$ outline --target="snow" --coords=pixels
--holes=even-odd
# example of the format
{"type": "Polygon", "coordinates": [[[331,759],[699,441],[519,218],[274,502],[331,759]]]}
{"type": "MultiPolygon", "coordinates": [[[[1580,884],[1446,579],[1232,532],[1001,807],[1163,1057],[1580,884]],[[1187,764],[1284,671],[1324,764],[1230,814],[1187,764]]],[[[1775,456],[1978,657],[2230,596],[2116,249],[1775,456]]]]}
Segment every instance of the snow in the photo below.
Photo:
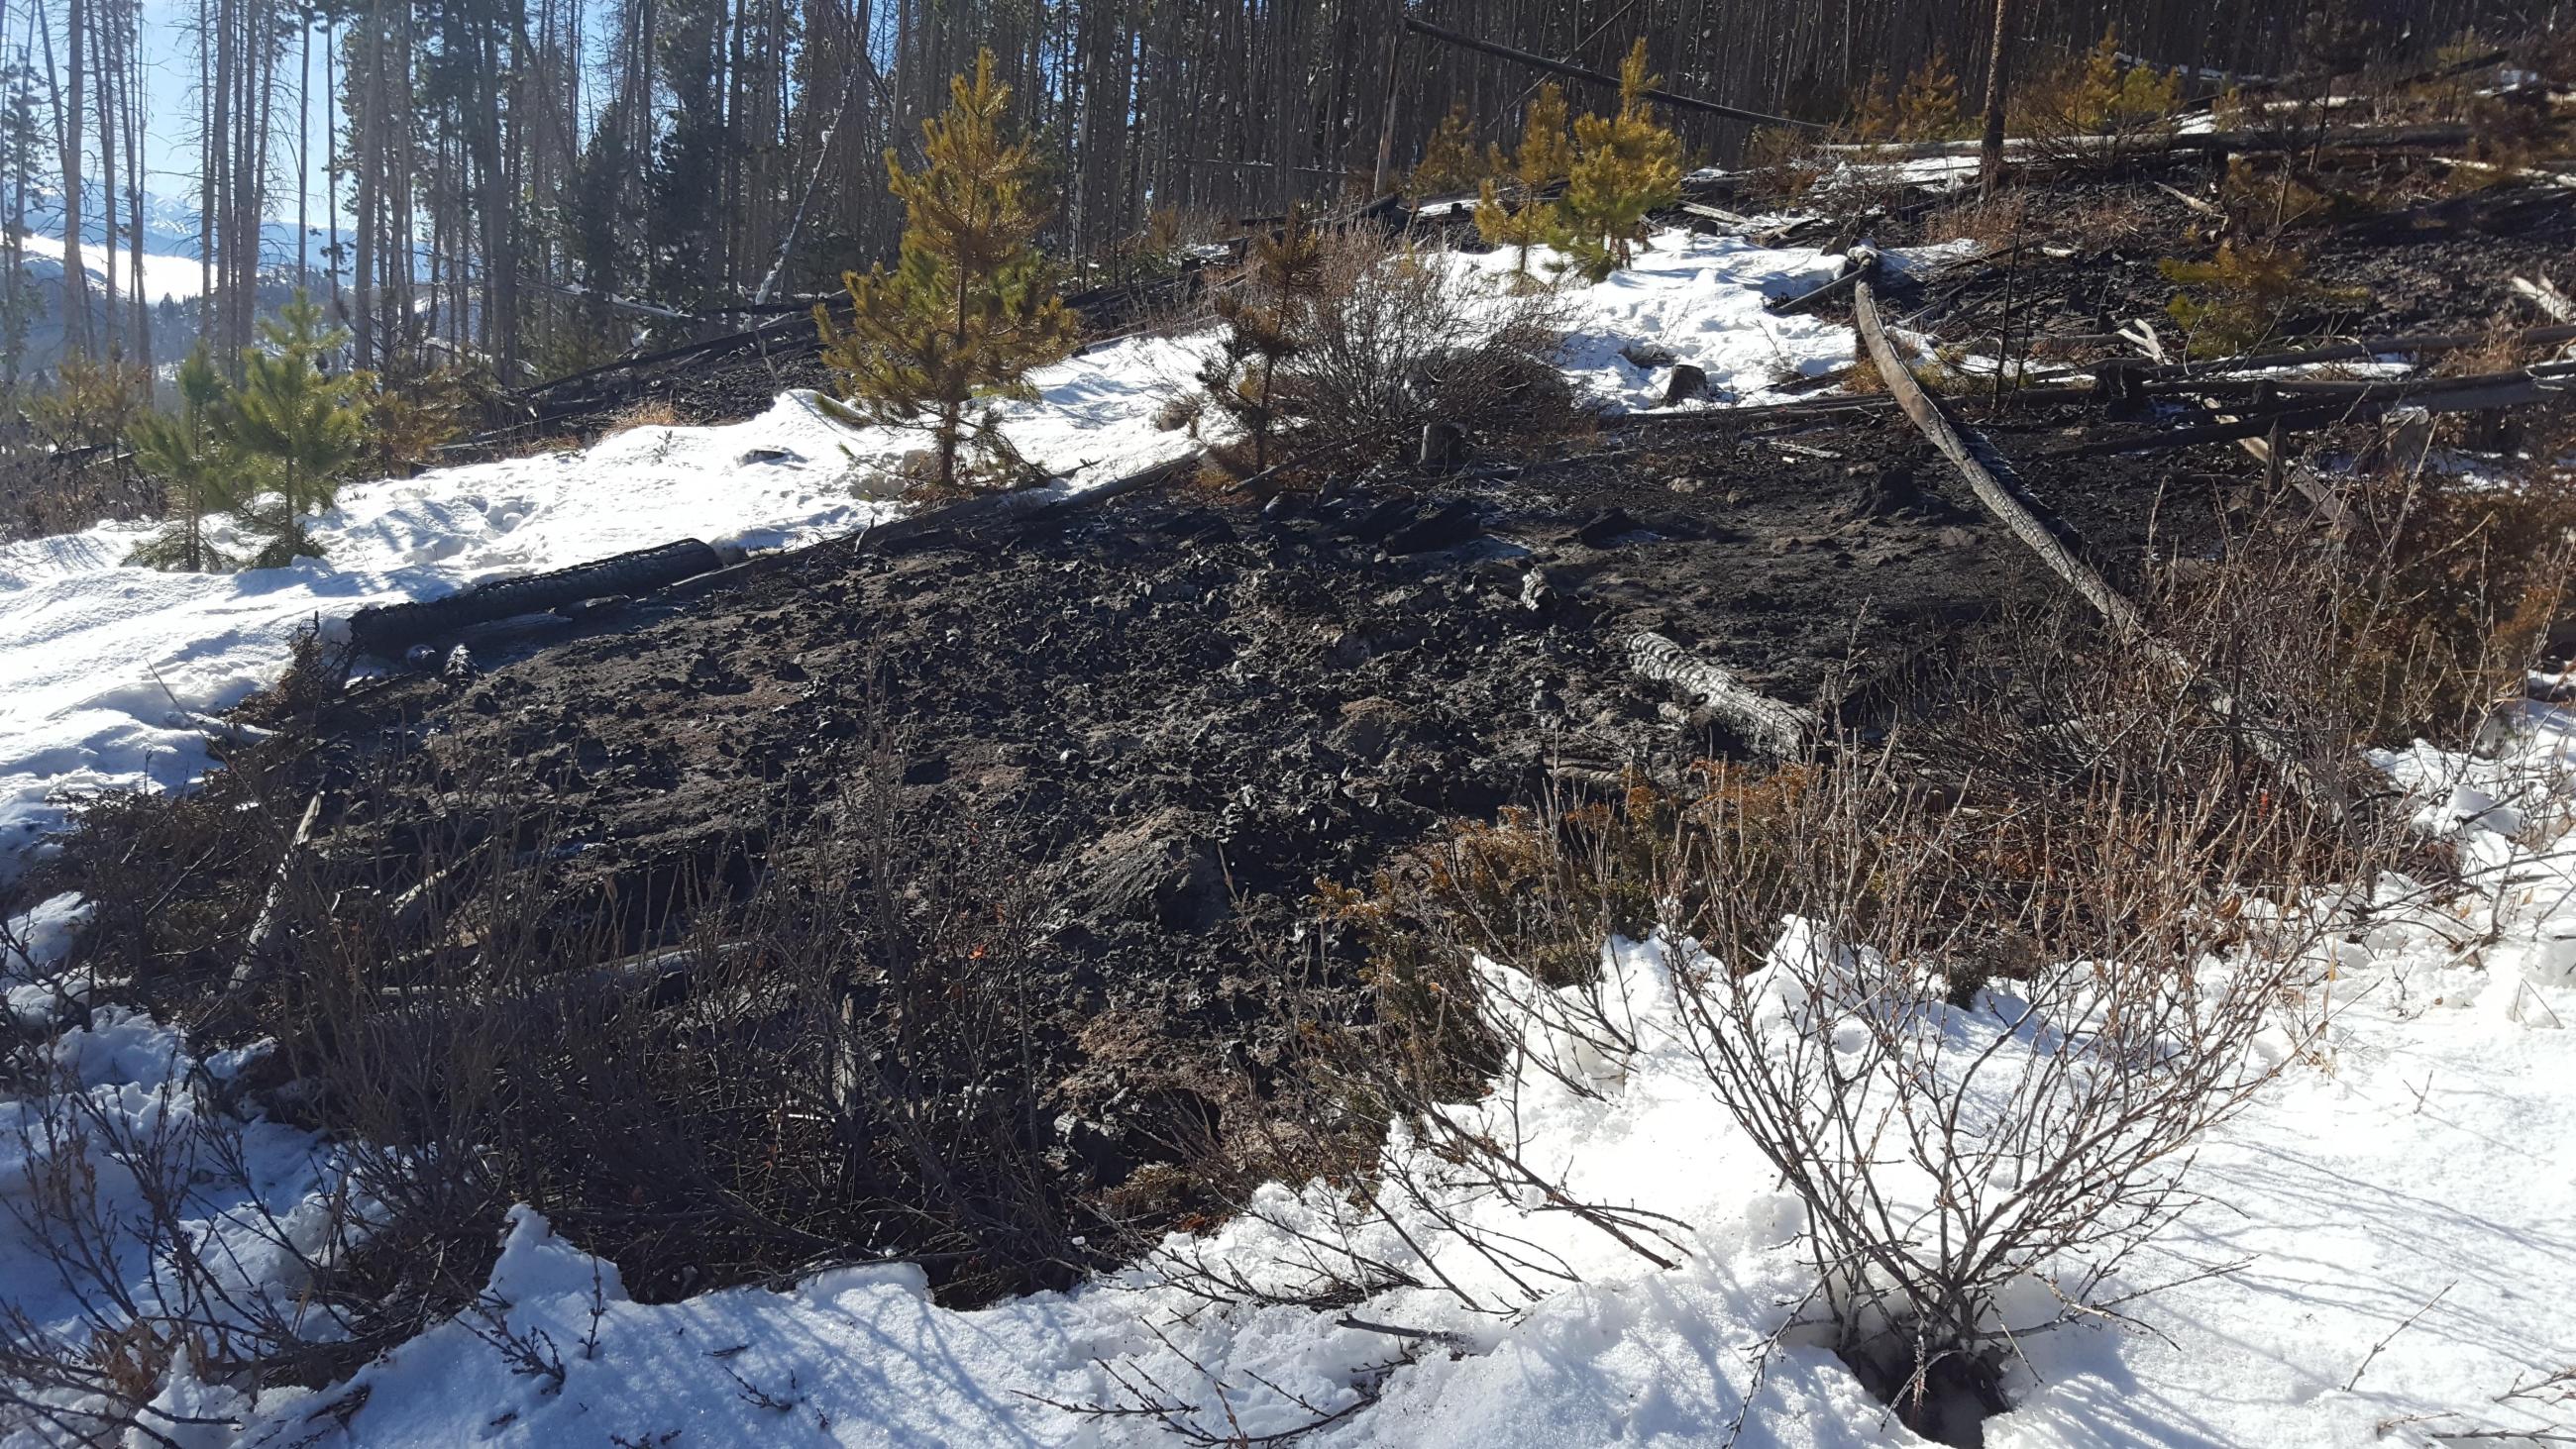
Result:
{"type": "MultiPolygon", "coordinates": [[[[1671,363],[1641,366],[1622,353],[1653,349],[1706,371],[1712,405],[1758,400],[1781,384],[1837,371],[1853,361],[1850,329],[1808,316],[1771,316],[1764,303],[1805,294],[1839,275],[1841,255],[1808,248],[1767,249],[1738,238],[1669,231],[1658,234],[1631,266],[1594,285],[1569,279],[1564,299],[1568,336],[1559,362],[1580,395],[1606,411],[1637,411],[1660,406],[1671,363]]],[[[1498,279],[1511,271],[1516,257],[1506,250],[1460,257],[1459,264],[1498,279]]],[[[1531,271],[1543,277],[1565,259],[1547,248],[1532,252],[1531,271]]]]}
{"type": "MultiPolygon", "coordinates": [[[[487,580],[544,571],[691,536],[736,551],[796,547],[848,532],[897,510],[885,497],[884,471],[923,440],[917,433],[847,427],[822,414],[808,393],[788,392],[760,417],[723,427],[635,428],[582,449],[428,472],[409,480],[350,486],[311,529],[326,557],[234,576],[164,573],[123,564],[153,525],[115,523],[0,548],[0,880],[65,819],[65,792],[182,787],[210,767],[202,736],[185,716],[227,709],[280,674],[298,629],[335,625],[365,606],[436,597],[487,580]]],[[[1823,374],[1849,362],[1848,332],[1813,319],[1768,317],[1761,301],[1807,290],[1834,275],[1835,256],[1664,232],[1629,271],[1564,294],[1570,330],[1561,361],[1581,394],[1609,411],[1658,403],[1668,364],[1644,367],[1620,354],[1642,343],[1706,368],[1716,398],[1755,398],[1780,381],[1823,374]]],[[[1156,426],[1165,401],[1192,385],[1204,339],[1135,337],[1102,346],[1032,375],[1040,397],[1002,406],[1005,431],[1032,461],[1071,476],[1057,487],[1076,492],[1184,453],[1193,440],[1156,426]]],[[[1498,279],[1507,257],[1457,257],[1457,265],[1498,279]]]]}

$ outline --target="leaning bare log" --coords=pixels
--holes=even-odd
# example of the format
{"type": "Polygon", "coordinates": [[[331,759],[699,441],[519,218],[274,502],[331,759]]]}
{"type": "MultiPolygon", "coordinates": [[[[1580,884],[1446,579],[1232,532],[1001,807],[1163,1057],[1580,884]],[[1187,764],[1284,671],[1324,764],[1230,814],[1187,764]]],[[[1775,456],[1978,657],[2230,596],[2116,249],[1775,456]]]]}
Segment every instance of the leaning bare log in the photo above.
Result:
{"type": "Polygon", "coordinates": [[[2249,747],[2271,764],[2286,784],[2338,818],[2347,809],[2343,791],[2307,768],[2272,730],[2248,719],[2233,697],[2204,678],[2199,668],[2151,632],[2139,610],[2090,564],[2068,549],[1998,476],[1996,469],[2009,467],[1990,447],[1976,446],[1947,417],[1894,350],[1879,315],[1872,286],[1864,279],[1855,289],[1855,319],[1866,348],[1899,405],[1925,437],[1952,462],[1982,504],[2103,617],[2118,637],[2136,643],[2159,665],[2189,684],[2192,693],[2219,719],[2242,730],[2249,747]]]}
{"type": "MultiPolygon", "coordinates": [[[[1620,85],[1617,77],[1501,44],[1478,39],[1405,15],[1402,21],[1405,30],[1445,44],[1481,53],[1614,91],[1620,85]]],[[[1675,109],[1698,112],[1762,125],[1817,132],[1827,129],[1820,123],[1730,106],[1657,88],[1645,89],[1643,97],[1675,109]]]]}

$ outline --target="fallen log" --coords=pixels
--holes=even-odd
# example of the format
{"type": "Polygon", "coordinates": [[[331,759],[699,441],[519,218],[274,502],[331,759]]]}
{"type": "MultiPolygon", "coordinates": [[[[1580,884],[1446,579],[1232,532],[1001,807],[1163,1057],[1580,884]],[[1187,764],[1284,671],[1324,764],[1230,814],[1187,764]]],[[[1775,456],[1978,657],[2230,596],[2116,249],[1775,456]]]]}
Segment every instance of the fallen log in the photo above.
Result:
{"type": "Polygon", "coordinates": [[[294,864],[309,840],[324,803],[324,795],[318,791],[311,796],[296,829],[274,869],[260,911],[242,946],[242,953],[229,978],[228,991],[237,992],[258,974],[268,944],[280,921],[279,907],[294,864]]]}
{"type": "Polygon", "coordinates": [[[2249,746],[2271,764],[2287,784],[2339,818],[2346,808],[2341,790],[2313,775],[2268,729],[2250,724],[2231,695],[2209,683],[2190,661],[2152,633],[2140,611],[2096,569],[2069,549],[2004,481],[2010,465],[1988,446],[1972,446],[1969,436],[1953,424],[1896,353],[1879,315],[1872,287],[1865,279],[1855,289],[1855,319],[1865,346],[1902,409],[1926,438],[1953,463],[1982,505],[2103,617],[2116,636],[2138,645],[2162,667],[2172,671],[2222,721],[2241,730],[2249,746]]]}
{"type": "Polygon", "coordinates": [[[826,550],[838,549],[854,555],[944,531],[984,527],[1004,521],[1034,519],[1054,512],[1090,506],[1133,492],[1178,480],[1197,467],[1204,454],[1194,449],[1179,457],[1158,463],[1091,489],[1069,492],[1054,488],[1030,488],[978,497],[871,524],[846,537],[803,548],[758,555],[734,565],[698,574],[662,588],[657,597],[674,601],[696,598],[818,560],[826,550]]]}
{"type": "Polygon", "coordinates": [[[622,358],[537,384],[512,395],[512,402],[531,407],[540,400],[575,386],[620,373],[747,347],[772,339],[782,339],[813,328],[809,314],[783,318],[775,322],[654,353],[622,358]]]}
{"type": "MultiPolygon", "coordinates": [[[[1736,406],[1637,411],[1603,418],[1604,428],[1644,427],[1658,429],[1714,429],[1759,427],[1778,422],[1794,422],[1884,412],[1897,406],[1894,398],[1881,393],[1822,398],[1806,401],[1736,406]]],[[[2037,406],[2092,401],[2098,394],[2091,386],[2030,387],[2005,393],[1999,401],[2037,406]]]]}
{"type": "MultiPolygon", "coordinates": [[[[2027,136],[2006,141],[2007,155],[2079,153],[2097,159],[2168,154],[2254,154],[2321,149],[2393,149],[2459,145],[2471,139],[2471,128],[2461,124],[2425,124],[2297,134],[2261,129],[2212,130],[2206,132],[2083,136],[2043,142],[2027,136]]],[[[1876,144],[1838,144],[1823,148],[1830,153],[1885,160],[1964,158],[1979,156],[1983,142],[1974,140],[1876,144]]]]}
{"type": "Polygon", "coordinates": [[[2240,442],[2262,438],[2276,428],[2321,426],[2346,417],[2350,409],[2336,403],[2310,403],[2296,406],[2272,407],[2240,414],[2212,414],[2215,421],[2127,438],[2103,439],[2046,450],[2039,455],[2050,460],[2072,460],[2175,450],[2221,442],[2240,442]]]}
{"type": "MultiPolygon", "coordinates": [[[[2349,361],[2368,361],[2384,356],[2425,356],[2484,347],[2498,339],[2491,333],[2447,333],[2372,337],[2319,348],[2159,365],[2139,374],[2142,379],[2163,380],[2282,369],[2349,361]]],[[[2576,339],[2576,325],[2559,325],[2521,330],[2504,339],[2516,345],[2546,345],[2576,339]]],[[[2134,342],[2134,334],[2121,334],[2134,342]]]]}
{"type": "MultiPolygon", "coordinates": [[[[2434,414],[2527,405],[2564,396],[2564,385],[2551,381],[2566,369],[2542,368],[2525,372],[2458,379],[2406,380],[2384,383],[2295,385],[2274,379],[2204,384],[2193,389],[2212,423],[2129,439],[2103,440],[2057,451],[2050,457],[2079,458],[2174,449],[2221,441],[2234,441],[2266,468],[2274,485],[2288,482],[2310,501],[2338,537],[2350,532],[2355,518],[2333,483],[2302,462],[2293,464],[2283,456],[2287,428],[2364,420],[2405,412],[2428,420],[2434,414]],[[2249,390],[2255,406],[2231,412],[2219,410],[2208,401],[2211,394],[2249,390]],[[2279,396],[2313,397],[2323,390],[2324,401],[2279,403],[2279,396]]],[[[2151,328],[2141,323],[2128,337],[2159,363],[2165,355],[2151,328]]],[[[2138,393],[2171,393],[2190,383],[2188,379],[2167,379],[2130,389],[2138,393]]]]}
{"type": "MultiPolygon", "coordinates": [[[[1403,18],[1404,30],[1442,43],[1507,60],[1564,77],[1617,91],[1621,83],[1615,76],[1448,30],[1408,15],[1403,18]]],[[[1642,91],[1643,98],[1680,110],[1692,111],[1768,126],[1822,133],[1829,128],[1819,123],[1730,106],[1657,88],[1642,91]]]]}
{"type": "Polygon", "coordinates": [[[2545,276],[2534,279],[2517,276],[2510,280],[2514,291],[2560,324],[2576,324],[2576,301],[2572,301],[2545,276]]]}
{"type": "Polygon", "coordinates": [[[1886,381],[1893,401],[1962,474],[1981,503],[2063,580],[2085,598],[2123,636],[2144,637],[2145,625],[2137,610],[2094,569],[2071,552],[2033,511],[2016,498],[1985,462],[1975,455],[1894,349],[1878,313],[1873,290],[1865,280],[1855,288],[1855,313],[1865,347],[1886,381]]]}
{"type": "Polygon", "coordinates": [[[1777,315],[1792,315],[1802,313],[1852,288],[1864,277],[1875,273],[1881,256],[1873,246],[1856,245],[1844,256],[1842,269],[1833,280],[1798,296],[1770,304],[1768,310],[1777,315]]]}
{"type": "Polygon", "coordinates": [[[2338,399],[2355,406],[2377,403],[2413,402],[2442,411],[2471,411],[2536,404],[2564,399],[2576,381],[2576,363],[2550,363],[2512,371],[2443,378],[2412,377],[2364,380],[2294,378],[2153,378],[2139,385],[2144,395],[2251,398],[2260,395],[2321,400],[2338,399]]]}
{"type": "Polygon", "coordinates": [[[1821,733],[1822,721],[1817,712],[1782,702],[1748,688],[1733,673],[1712,662],[1690,655],[1675,641],[1651,631],[1628,636],[1622,643],[1632,671],[1649,680],[1681,690],[1726,721],[1746,741],[1776,759],[1802,759],[1821,733]]]}
{"type": "Polygon", "coordinates": [[[489,582],[443,598],[362,609],[350,619],[350,640],[358,652],[396,659],[411,645],[454,634],[472,626],[550,610],[586,599],[651,592],[675,582],[723,568],[723,558],[705,542],[690,539],[537,575],[489,582]]]}
{"type": "MultiPolygon", "coordinates": [[[[2231,431],[2255,421],[2218,411],[2204,400],[2199,404],[2215,421],[2206,429],[2181,431],[2224,431],[2267,469],[2267,479],[2273,490],[2286,480],[2307,498],[2339,540],[2350,531],[2353,521],[2351,510],[2333,484],[2302,462],[2295,468],[2285,467],[2286,430],[2298,408],[2280,409],[2267,393],[2260,399],[2267,414],[2254,431],[2231,431]]],[[[2166,354],[2151,324],[2141,318],[2122,332],[2154,362],[2163,363],[2166,354]]],[[[2317,422],[2329,422],[2346,410],[2336,404],[2319,405],[2317,422]]]]}

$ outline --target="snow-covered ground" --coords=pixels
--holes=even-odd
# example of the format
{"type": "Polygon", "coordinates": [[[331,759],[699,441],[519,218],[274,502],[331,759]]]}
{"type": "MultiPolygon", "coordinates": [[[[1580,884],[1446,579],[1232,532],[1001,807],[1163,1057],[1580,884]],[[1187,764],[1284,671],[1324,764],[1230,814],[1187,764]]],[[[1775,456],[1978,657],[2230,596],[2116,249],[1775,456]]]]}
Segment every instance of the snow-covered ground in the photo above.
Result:
{"type": "MultiPolygon", "coordinates": [[[[327,556],[287,568],[228,575],[164,574],[123,562],[152,527],[112,523],[64,536],[0,546],[0,879],[64,816],[59,792],[184,784],[208,768],[203,738],[183,713],[227,709],[282,670],[295,633],[318,619],[328,626],[369,605],[435,597],[490,579],[543,571],[688,537],[742,550],[797,546],[849,531],[891,511],[864,484],[919,436],[842,427],[791,392],[758,419],[723,427],[635,429],[574,451],[439,470],[408,480],[351,486],[311,530],[327,556]]],[[[1563,366],[1581,393],[1610,409],[1657,404],[1667,371],[1621,356],[1642,343],[1704,367],[1716,397],[1739,399],[1849,362],[1848,332],[1811,318],[1770,318],[1763,298],[1802,292],[1834,275],[1838,257],[1671,232],[1609,282],[1569,289],[1563,366]]],[[[1191,440],[1155,426],[1164,402],[1190,383],[1200,355],[1191,341],[1140,337],[1111,344],[1034,375],[1040,399],[1005,407],[1006,429],[1024,453],[1081,489],[1179,454],[1191,440]]],[[[1490,254],[1459,265],[1499,275],[1509,261],[1490,254]]]]}
{"type": "MultiPolygon", "coordinates": [[[[1813,1281],[1799,1242],[1806,1214],[1711,1096],[1674,1015],[1672,942],[1611,942],[1604,963],[1635,1011],[1634,1054],[1580,1058],[1591,1095],[1528,1068],[1464,1116],[1515,1111],[1525,1160],[1565,1172],[1570,1194],[1672,1216],[1679,1266],[1659,1270],[1565,1213],[1456,1185],[1461,1214],[1571,1278],[1522,1293],[1492,1261],[1412,1212],[1401,1235],[1323,1187],[1263,1189],[1254,1216],[1079,1289],[958,1313],[934,1304],[908,1265],[830,1271],[780,1291],[740,1287],[659,1306],[630,1301],[616,1273],[520,1210],[489,1282],[498,1321],[435,1326],[328,1389],[276,1389],[254,1401],[180,1377],[162,1395],[167,1411],[241,1423],[179,1430],[188,1444],[584,1444],[1105,1445],[1174,1443],[1151,1416],[1078,1413],[1155,1401],[1208,1442],[1282,1431],[1351,1409],[1311,1437],[1318,1444],[1877,1446],[1918,1443],[1810,1333],[1783,1331],[1813,1281]],[[1171,1286],[1167,1265],[1188,1260],[1276,1283],[1347,1231],[1360,1251],[1459,1292],[1396,1288],[1342,1309],[1212,1304],[1171,1286]],[[504,1332],[560,1358],[560,1383],[495,1344],[504,1332]]],[[[2007,1381],[2018,1406],[1986,1425],[1994,1446],[2438,1445],[2442,1433],[2566,1432],[2570,1406],[2498,1397],[2576,1361],[2576,1035],[2576,866],[2569,857],[2576,717],[2534,708],[2526,747],[2504,764],[2419,750],[2380,761],[2424,802],[2423,825],[2455,840],[2471,889],[2448,898],[2384,880],[2374,925],[2319,959],[2305,1005],[2327,1023],[2321,1037],[2204,1149],[2191,1184],[2203,1200],[2165,1240],[2124,1267],[2111,1292],[2181,1283],[2123,1305],[2134,1324],[2082,1323],[2026,1338],[2007,1381]]],[[[262,1123],[251,1128],[248,1179],[203,1193],[202,1230],[241,1247],[240,1275],[292,1300],[292,1265],[246,1230],[258,1205],[290,1224],[317,1220],[328,1184],[311,1138],[262,1123]]],[[[58,1047],[98,1110],[119,1121],[193,1112],[173,1034],[110,1010],[58,1047]]],[[[42,1322],[73,1323],[22,1241],[0,1232],[0,1280],[42,1322]]],[[[1927,1019],[1927,1029],[1996,1033],[1981,1008],[1927,1019]]],[[[1435,1178],[1442,1163],[1399,1140],[1390,1158],[1435,1178]]],[[[57,901],[37,939],[58,940],[78,908],[57,901]]],[[[11,1004],[33,1017],[55,996],[22,985],[11,1004]]],[[[1564,1042],[1531,1032],[1530,1056],[1566,1061],[1564,1042]]],[[[2027,1305],[2045,1319],[2056,1305],[2033,1279],[2027,1305]]]]}

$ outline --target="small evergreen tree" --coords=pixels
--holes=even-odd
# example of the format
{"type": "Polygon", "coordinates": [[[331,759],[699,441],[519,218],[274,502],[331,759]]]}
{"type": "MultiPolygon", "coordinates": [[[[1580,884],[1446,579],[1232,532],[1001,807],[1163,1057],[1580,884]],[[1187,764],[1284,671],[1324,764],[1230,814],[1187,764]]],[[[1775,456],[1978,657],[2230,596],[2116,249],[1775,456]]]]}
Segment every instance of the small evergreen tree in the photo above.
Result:
{"type": "Polygon", "coordinates": [[[1239,478],[1265,471],[1272,464],[1272,444],[1279,420],[1281,370],[1295,357],[1322,294],[1325,260],[1322,238],[1293,211],[1279,234],[1255,238],[1239,284],[1219,292],[1213,306],[1224,329],[1216,349],[1198,374],[1219,412],[1236,425],[1241,437],[1210,447],[1210,459],[1219,470],[1239,478]]]}
{"type": "Polygon", "coordinates": [[[1421,159],[1407,178],[1406,193],[1417,199],[1464,192],[1476,187],[1484,175],[1483,158],[1474,138],[1474,127],[1463,98],[1455,101],[1428,139],[1421,159]]]}
{"type": "Polygon", "coordinates": [[[1646,70],[1646,47],[1641,37],[1622,64],[1620,109],[1611,116],[1585,116],[1574,121],[1575,153],[1560,214],[1563,240],[1582,274],[1597,282],[1632,262],[1636,245],[1647,237],[1647,214],[1678,199],[1681,175],[1681,143],[1675,134],[1661,124],[1642,94],[1658,83],[1646,70]]]}
{"type": "Polygon", "coordinates": [[[1479,233],[1488,244],[1516,248],[1515,275],[1527,276],[1531,249],[1551,239],[1557,227],[1554,204],[1544,197],[1549,188],[1567,179],[1574,159],[1567,133],[1568,110],[1561,87],[1543,84],[1528,109],[1518,152],[1507,161],[1498,147],[1491,156],[1491,175],[1482,183],[1476,216],[1479,233]]]}
{"type": "Polygon", "coordinates": [[[2180,71],[2163,75],[2150,66],[2130,64],[2120,56],[2117,30],[2107,30],[2087,56],[2074,92],[2072,121],[2083,130],[2108,133],[2130,131],[2164,121],[2180,104],[2180,71]]]}
{"type": "Polygon", "coordinates": [[[1875,69],[1868,82],[1858,89],[1857,98],[1847,128],[1856,140],[1864,142],[1896,140],[1901,128],[1896,98],[1885,69],[1875,69]]]}
{"type": "Polygon", "coordinates": [[[1894,102],[1896,135],[1907,142],[1963,138],[1969,131],[1961,103],[1959,81],[1945,48],[1938,48],[1910,77],[1894,102]]]}
{"type": "Polygon", "coordinates": [[[952,78],[950,109],[924,124],[926,169],[908,172],[891,149],[885,154],[892,192],[906,204],[907,222],[896,267],[843,277],[857,316],[845,333],[819,305],[815,311],[825,362],[838,376],[846,421],[927,428],[935,440],[938,485],[942,490],[1026,468],[1002,437],[993,410],[976,401],[1034,397],[1024,374],[1066,356],[1078,336],[1078,322],[1054,292],[1054,272],[1032,243],[1048,214],[1031,148],[1002,134],[1009,89],[996,80],[990,50],[979,53],[974,76],[952,78]]]}
{"type": "Polygon", "coordinates": [[[246,502],[243,514],[272,539],[252,561],[252,567],[280,567],[298,556],[318,556],[319,550],[302,526],[305,515],[332,506],[339,478],[363,455],[365,410],[356,376],[324,374],[319,359],[344,341],[345,334],[322,330],[322,309],[299,290],[276,319],[260,323],[262,346],[245,351],[243,381],[223,411],[220,430],[251,471],[246,493],[273,492],[276,501],[246,502]]]}
{"type": "Polygon", "coordinates": [[[128,563],[202,573],[232,566],[204,535],[207,515],[241,506],[244,466],[219,429],[229,406],[228,388],[201,340],[175,374],[181,405],[178,415],[152,414],[136,420],[129,431],[129,442],[139,468],[165,485],[172,522],[161,534],[137,547],[128,563]]]}

